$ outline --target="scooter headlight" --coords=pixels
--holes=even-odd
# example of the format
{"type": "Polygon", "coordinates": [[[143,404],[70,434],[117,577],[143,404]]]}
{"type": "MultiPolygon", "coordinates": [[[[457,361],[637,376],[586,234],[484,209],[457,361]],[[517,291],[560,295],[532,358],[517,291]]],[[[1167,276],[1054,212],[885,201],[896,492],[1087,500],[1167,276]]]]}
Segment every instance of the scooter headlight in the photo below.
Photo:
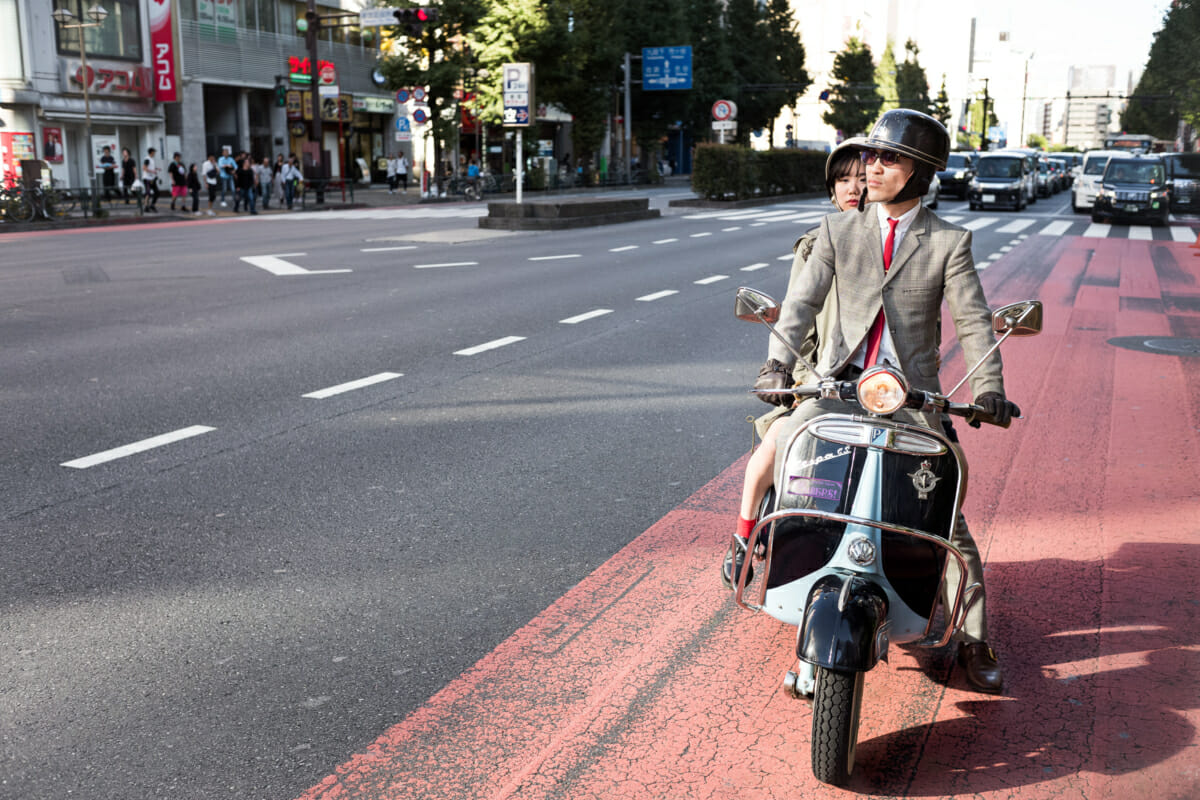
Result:
{"type": "Polygon", "coordinates": [[[857,393],[858,401],[862,407],[872,413],[883,415],[891,414],[903,407],[907,398],[908,388],[902,376],[886,367],[875,367],[862,375],[857,384],[857,393]]]}

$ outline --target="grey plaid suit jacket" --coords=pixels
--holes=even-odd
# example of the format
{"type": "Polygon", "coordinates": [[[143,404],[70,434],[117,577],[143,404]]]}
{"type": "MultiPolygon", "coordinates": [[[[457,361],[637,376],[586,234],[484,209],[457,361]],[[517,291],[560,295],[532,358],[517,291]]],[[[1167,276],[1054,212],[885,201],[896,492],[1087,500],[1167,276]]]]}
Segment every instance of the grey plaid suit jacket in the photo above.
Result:
{"type": "MultiPolygon", "coordinates": [[[[809,331],[831,288],[837,294],[838,318],[827,326],[827,335],[821,343],[817,367],[830,376],[838,374],[864,340],[882,305],[903,372],[913,387],[941,392],[938,376],[942,300],[947,302],[968,367],[978,361],[994,342],[989,309],[971,254],[971,233],[921,208],[897,249],[887,274],[883,269],[881,236],[875,207],[870,206],[861,212],[854,210],[829,215],[822,220],[812,252],[804,270],[791,280],[776,330],[796,346],[809,331]]],[[[1001,357],[998,351],[993,353],[969,381],[974,398],[987,392],[1004,392],[1001,357]]],[[[790,365],[796,358],[779,342],[771,336],[770,356],[790,365]]]]}

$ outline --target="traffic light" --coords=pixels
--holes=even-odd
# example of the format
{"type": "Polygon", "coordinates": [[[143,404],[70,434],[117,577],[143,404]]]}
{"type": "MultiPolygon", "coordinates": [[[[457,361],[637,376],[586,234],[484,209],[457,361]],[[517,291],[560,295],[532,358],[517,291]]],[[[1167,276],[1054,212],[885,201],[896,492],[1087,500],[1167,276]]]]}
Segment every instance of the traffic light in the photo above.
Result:
{"type": "Polygon", "coordinates": [[[275,96],[275,105],[278,107],[286,107],[287,103],[287,86],[281,83],[277,83],[274,90],[275,96]]]}
{"type": "Polygon", "coordinates": [[[438,9],[427,7],[395,9],[394,15],[407,36],[414,38],[421,36],[425,25],[438,22],[438,9]]]}

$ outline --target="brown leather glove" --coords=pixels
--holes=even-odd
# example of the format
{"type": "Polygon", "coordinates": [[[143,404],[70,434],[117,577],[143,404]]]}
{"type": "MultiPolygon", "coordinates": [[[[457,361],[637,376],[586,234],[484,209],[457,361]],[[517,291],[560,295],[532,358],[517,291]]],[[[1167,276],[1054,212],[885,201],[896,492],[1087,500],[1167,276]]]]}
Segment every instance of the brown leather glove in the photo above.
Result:
{"type": "MultiPolygon", "coordinates": [[[[792,387],[791,369],[776,359],[768,359],[760,369],[759,376],[754,385],[755,389],[780,390],[792,387]]],[[[773,393],[771,394],[757,394],[759,398],[769,404],[781,406],[790,406],[795,400],[795,395],[788,393],[773,393]]]]}
{"type": "MultiPolygon", "coordinates": [[[[1021,411],[1017,405],[1007,400],[1003,393],[996,392],[986,392],[974,400],[975,404],[979,406],[988,414],[995,419],[998,425],[1007,426],[1012,417],[1020,417],[1021,411]]],[[[980,426],[977,421],[971,421],[970,425],[976,428],[980,426]]]]}

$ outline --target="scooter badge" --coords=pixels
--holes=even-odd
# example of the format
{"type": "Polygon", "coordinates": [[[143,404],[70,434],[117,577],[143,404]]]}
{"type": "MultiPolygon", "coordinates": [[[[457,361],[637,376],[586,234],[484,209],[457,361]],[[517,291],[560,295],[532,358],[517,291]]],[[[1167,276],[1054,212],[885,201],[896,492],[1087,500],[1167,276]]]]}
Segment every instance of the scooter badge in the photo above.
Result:
{"type": "Polygon", "coordinates": [[[921,463],[921,467],[913,473],[909,474],[914,486],[918,492],[918,499],[923,500],[928,499],[928,495],[942,478],[934,474],[930,468],[931,464],[927,459],[921,463]]]}

